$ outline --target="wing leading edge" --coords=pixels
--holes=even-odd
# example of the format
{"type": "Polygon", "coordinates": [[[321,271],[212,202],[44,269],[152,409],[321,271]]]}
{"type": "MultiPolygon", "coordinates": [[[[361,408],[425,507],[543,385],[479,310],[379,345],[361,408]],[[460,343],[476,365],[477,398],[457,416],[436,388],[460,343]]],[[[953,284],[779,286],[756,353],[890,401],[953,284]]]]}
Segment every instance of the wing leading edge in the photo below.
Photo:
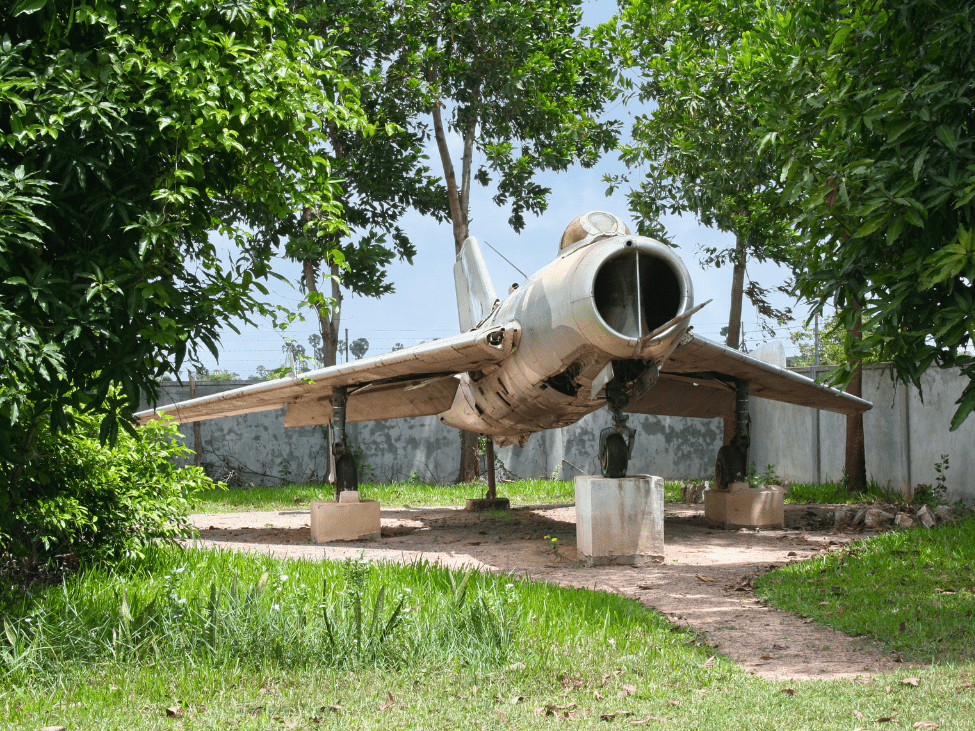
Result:
{"type": "Polygon", "coordinates": [[[771,364],[698,336],[692,336],[690,340],[677,348],[663,366],[661,375],[655,386],[625,409],[630,412],[707,418],[725,416],[734,406],[734,389],[729,387],[735,379],[749,382],[749,395],[845,414],[857,414],[872,408],[872,403],[820,384],[802,375],[771,364]]]}
{"type": "Polygon", "coordinates": [[[456,374],[479,370],[499,363],[517,348],[520,332],[517,322],[478,330],[352,362],[300,374],[296,377],[280,379],[151,409],[134,414],[141,425],[165,414],[180,423],[189,423],[213,418],[278,409],[287,404],[284,426],[302,426],[327,423],[331,413],[331,397],[334,387],[349,387],[347,421],[353,421],[437,414],[449,408],[457,388],[456,374]]]}

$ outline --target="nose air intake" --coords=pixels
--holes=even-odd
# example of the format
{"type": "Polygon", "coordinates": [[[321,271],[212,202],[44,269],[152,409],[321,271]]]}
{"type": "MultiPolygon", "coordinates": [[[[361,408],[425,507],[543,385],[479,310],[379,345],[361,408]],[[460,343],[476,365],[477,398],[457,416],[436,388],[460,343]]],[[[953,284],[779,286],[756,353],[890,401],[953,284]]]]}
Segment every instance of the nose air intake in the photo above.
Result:
{"type": "Polygon", "coordinates": [[[680,277],[665,260],[634,247],[625,249],[605,262],[598,271],[593,286],[593,292],[596,310],[608,327],[623,337],[637,339],[644,337],[679,314],[683,297],[680,277]]]}

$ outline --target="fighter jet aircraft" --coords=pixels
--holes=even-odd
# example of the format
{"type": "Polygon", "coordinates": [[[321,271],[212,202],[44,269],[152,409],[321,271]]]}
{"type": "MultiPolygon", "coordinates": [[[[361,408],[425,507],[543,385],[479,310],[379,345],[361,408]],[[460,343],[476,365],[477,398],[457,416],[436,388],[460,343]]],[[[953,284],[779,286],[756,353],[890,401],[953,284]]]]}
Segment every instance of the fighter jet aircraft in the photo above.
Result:
{"type": "Polygon", "coordinates": [[[691,317],[702,305],[695,307],[692,282],[684,264],[672,249],[650,238],[632,235],[619,216],[595,210],[576,217],[564,231],[556,258],[539,272],[512,286],[504,300],[497,297],[476,239],[468,238],[457,258],[454,270],[461,334],[421,345],[137,413],[140,424],[164,414],[184,423],[285,407],[284,427],[329,424],[335,490],[356,489],[356,466],[346,441],[345,423],[435,414],[444,424],[491,437],[497,445],[524,444],[533,432],[569,425],[605,405],[611,410],[614,423],[600,434],[598,454],[604,477],[624,477],[633,450],[635,430],[627,426],[627,412],[725,419],[725,438],[716,458],[715,487],[721,489],[745,474],[749,441],[748,395],[849,414],[871,409],[871,403],[818,384],[807,378],[691,333],[691,317]]]}

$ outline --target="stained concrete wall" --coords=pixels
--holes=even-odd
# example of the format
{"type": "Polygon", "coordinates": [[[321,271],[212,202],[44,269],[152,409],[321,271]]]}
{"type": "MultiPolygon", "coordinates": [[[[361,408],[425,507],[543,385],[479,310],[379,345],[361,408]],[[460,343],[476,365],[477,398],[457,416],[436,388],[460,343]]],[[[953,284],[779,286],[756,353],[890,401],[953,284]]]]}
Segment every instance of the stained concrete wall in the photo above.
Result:
{"type": "MultiPolygon", "coordinates": [[[[318,480],[327,472],[326,440],[320,427],[283,428],[283,409],[199,422],[204,464],[209,464],[210,473],[221,478],[235,472],[248,482],[275,484],[282,478],[318,480]]],[[[406,480],[412,473],[425,482],[445,483],[457,477],[459,432],[432,416],[348,424],[350,443],[358,453],[360,464],[369,465],[366,476],[381,481],[406,480]]],[[[631,415],[629,423],[638,431],[629,471],[634,474],[652,474],[668,478],[705,478],[713,474],[714,457],[722,441],[722,420],[631,415]]],[[[556,475],[568,479],[579,474],[596,474],[599,468],[596,458],[599,432],[611,424],[610,414],[603,408],[569,427],[533,434],[524,447],[499,448],[496,453],[512,476],[525,478],[556,475]]],[[[168,382],[161,388],[160,403],[173,403],[190,398],[188,385],[168,382]]],[[[247,385],[248,381],[197,382],[197,397],[247,385]]],[[[181,425],[179,429],[190,449],[194,447],[193,425],[181,425]]]]}
{"type": "MultiPolygon", "coordinates": [[[[903,492],[919,483],[933,484],[942,453],[949,455],[948,484],[952,501],[960,498],[975,504],[975,418],[970,418],[954,433],[947,428],[966,381],[957,370],[930,370],[922,376],[923,403],[917,389],[894,384],[883,367],[868,367],[864,372],[863,396],[875,404],[864,416],[867,469],[869,478],[903,492]]],[[[283,411],[278,410],[200,422],[204,459],[219,477],[231,470],[239,473],[245,481],[274,484],[282,477],[304,480],[320,479],[327,471],[326,441],[320,427],[283,428],[283,411]]],[[[845,452],[845,416],[753,397],[752,460],[759,470],[772,464],[778,474],[793,481],[811,482],[842,478],[845,452]]],[[[350,441],[376,480],[405,480],[412,472],[425,482],[446,482],[456,478],[459,432],[441,424],[434,416],[349,424],[350,441]]],[[[629,422],[638,430],[630,470],[632,474],[653,474],[668,478],[709,478],[713,473],[714,458],[722,440],[722,420],[633,415],[629,422]]],[[[534,434],[524,447],[499,448],[498,456],[514,477],[558,476],[565,478],[598,472],[596,454],[599,432],[611,424],[608,412],[603,408],[570,427],[534,434]]],[[[247,385],[247,381],[198,382],[197,396],[247,385]]],[[[188,386],[170,383],[163,385],[162,404],[190,398],[188,386]]],[[[179,427],[191,449],[194,443],[192,424],[179,427]]]]}
{"type": "MultiPolygon", "coordinates": [[[[864,368],[863,397],[875,405],[863,416],[867,478],[906,493],[918,484],[935,484],[935,464],[948,454],[950,466],[947,475],[949,499],[975,503],[975,418],[970,418],[955,432],[949,432],[950,421],[967,380],[957,369],[929,369],[921,378],[922,391],[893,382],[887,369],[880,365],[864,368]]],[[[803,482],[841,479],[844,471],[846,416],[755,398],[752,402],[752,460],[760,470],[766,465],[773,465],[778,474],[790,480],[803,482]]],[[[827,372],[829,367],[820,367],[819,373],[827,372]]]]}

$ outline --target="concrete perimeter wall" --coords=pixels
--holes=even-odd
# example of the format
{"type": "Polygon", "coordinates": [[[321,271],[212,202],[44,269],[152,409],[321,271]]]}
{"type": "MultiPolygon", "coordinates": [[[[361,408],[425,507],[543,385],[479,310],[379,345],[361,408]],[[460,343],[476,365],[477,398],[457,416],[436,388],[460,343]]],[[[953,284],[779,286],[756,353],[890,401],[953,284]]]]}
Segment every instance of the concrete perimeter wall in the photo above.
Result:
{"type": "MultiPolygon", "coordinates": [[[[966,381],[956,369],[931,369],[922,377],[923,403],[917,389],[894,384],[886,370],[881,366],[865,368],[863,394],[875,406],[863,416],[868,478],[905,492],[920,483],[933,484],[942,453],[949,455],[950,467],[947,473],[950,499],[975,503],[975,416],[953,433],[947,429],[966,381]]],[[[245,482],[276,484],[281,478],[302,481],[320,480],[327,472],[326,441],[320,427],[283,428],[283,409],[200,422],[203,459],[214,475],[224,479],[229,471],[237,472],[245,482]]],[[[842,478],[845,452],[845,416],[753,397],[751,460],[760,470],[771,464],[779,475],[792,481],[815,482],[842,478]]],[[[443,483],[456,478],[459,432],[440,423],[434,416],[349,424],[350,439],[361,463],[371,468],[370,480],[406,480],[413,472],[421,481],[443,483]]],[[[669,479],[710,478],[723,431],[722,420],[632,415],[629,422],[638,430],[630,474],[653,474],[669,479]]],[[[524,448],[510,447],[496,450],[506,469],[515,477],[559,476],[564,479],[598,472],[596,456],[599,432],[611,423],[608,412],[603,408],[569,427],[533,434],[524,448]]],[[[166,383],[161,386],[160,402],[171,403],[190,398],[188,384],[166,383]]],[[[198,382],[196,392],[198,397],[246,385],[251,381],[198,382]]],[[[179,427],[189,448],[194,448],[193,424],[179,427]]]]}
{"type": "MultiPolygon", "coordinates": [[[[863,377],[863,397],[875,406],[863,415],[867,478],[907,494],[918,484],[935,484],[935,464],[948,454],[947,482],[949,501],[963,500],[975,505],[975,417],[969,417],[956,432],[949,431],[950,421],[967,380],[957,369],[930,369],[921,377],[922,391],[893,382],[888,369],[880,365],[865,367],[863,377]]],[[[753,420],[751,460],[760,472],[766,465],[773,465],[777,474],[791,481],[816,482],[842,479],[844,470],[846,419],[843,415],[753,397],[751,406],[753,420]]],[[[817,369],[821,374],[831,370],[828,366],[817,369]]],[[[809,369],[795,369],[808,374],[809,369]]]]}

